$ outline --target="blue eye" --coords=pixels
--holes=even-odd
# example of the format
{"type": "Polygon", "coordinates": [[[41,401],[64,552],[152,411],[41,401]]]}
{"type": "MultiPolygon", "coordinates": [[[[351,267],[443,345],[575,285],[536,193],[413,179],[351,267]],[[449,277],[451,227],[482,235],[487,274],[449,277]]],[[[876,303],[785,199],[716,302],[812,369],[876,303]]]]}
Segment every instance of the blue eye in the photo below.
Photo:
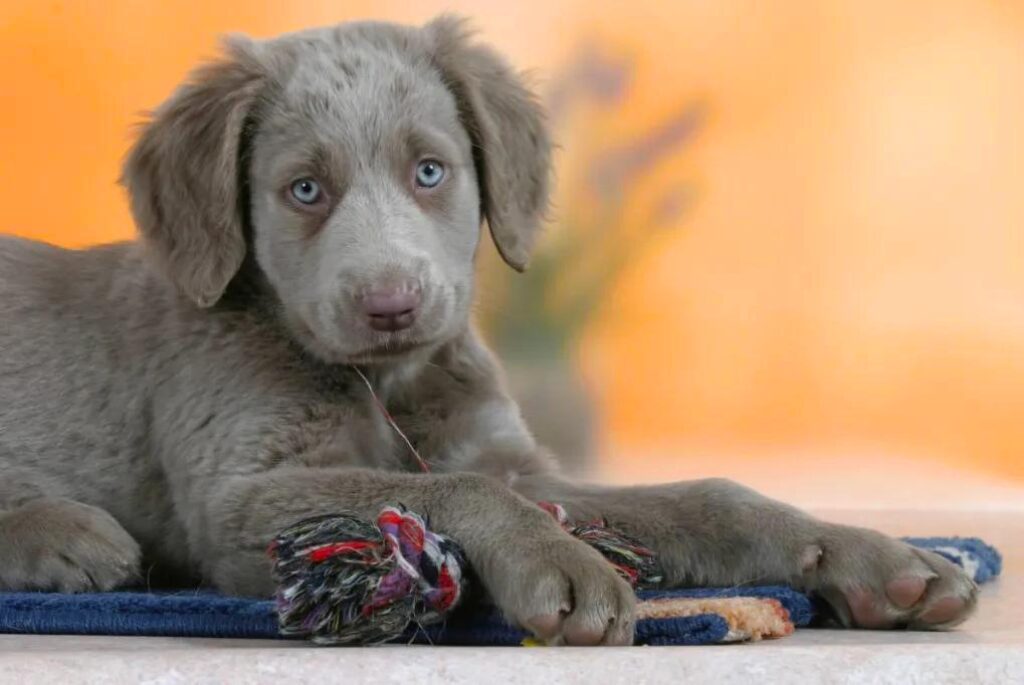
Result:
{"type": "Polygon", "coordinates": [[[291,189],[292,196],[300,203],[310,205],[315,204],[320,198],[322,194],[320,186],[315,180],[308,178],[304,178],[296,181],[292,184],[291,189]]]}
{"type": "Polygon", "coordinates": [[[420,162],[417,167],[416,172],[416,182],[419,187],[426,188],[433,188],[440,184],[444,177],[445,173],[444,166],[437,160],[428,159],[420,162]]]}

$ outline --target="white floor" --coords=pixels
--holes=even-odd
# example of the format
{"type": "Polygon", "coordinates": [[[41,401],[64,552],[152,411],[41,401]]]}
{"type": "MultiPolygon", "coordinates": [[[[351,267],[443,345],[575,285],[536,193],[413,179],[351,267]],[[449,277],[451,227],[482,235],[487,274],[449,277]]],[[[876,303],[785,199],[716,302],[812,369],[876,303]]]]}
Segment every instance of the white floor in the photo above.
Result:
{"type": "Polygon", "coordinates": [[[444,683],[588,683],[685,683],[689,682],[830,683],[864,682],[921,683],[1024,683],[1024,515],[1010,513],[841,511],[819,513],[833,520],[876,527],[898,535],[977,534],[1003,550],[1005,566],[1003,578],[984,587],[978,615],[960,629],[949,633],[932,633],[804,630],[778,641],[744,645],[670,648],[558,649],[389,647],[364,649],[323,649],[290,642],[137,638],[0,636],[0,683],[283,683],[444,683]]]}

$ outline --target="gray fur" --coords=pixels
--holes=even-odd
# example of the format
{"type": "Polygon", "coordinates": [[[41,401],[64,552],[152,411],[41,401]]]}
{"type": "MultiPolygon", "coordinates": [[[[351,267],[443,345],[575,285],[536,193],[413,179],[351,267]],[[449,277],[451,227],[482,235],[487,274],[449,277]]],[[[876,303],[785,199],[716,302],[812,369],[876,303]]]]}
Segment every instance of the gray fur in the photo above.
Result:
{"type": "Polygon", "coordinates": [[[0,243],[0,588],[107,589],[136,579],[151,567],[235,593],[266,595],[272,588],[264,546],[278,530],[305,516],[344,509],[370,516],[396,500],[428,515],[434,527],[460,541],[493,599],[509,616],[553,642],[619,644],[631,636],[633,594],[592,549],[570,538],[529,500],[562,501],[577,518],[601,515],[656,547],[673,585],[784,582],[819,592],[832,603],[844,624],[941,626],[962,621],[974,605],[974,585],[951,564],[874,532],[828,524],[722,480],[620,489],[566,483],[529,433],[503,387],[500,370],[470,324],[474,262],[482,218],[509,264],[523,269],[547,200],[550,148],[541,111],[516,74],[490,49],[471,42],[458,21],[444,17],[418,29],[366,22],[304,32],[262,42],[234,38],[224,58],[200,70],[152,116],[126,162],[124,176],[142,241],[74,252],[10,237],[0,243]],[[380,284],[422,290],[423,303],[412,328],[387,334],[370,329],[358,313],[361,295],[380,284]],[[376,408],[354,367],[360,367],[433,470],[426,476],[376,408]],[[411,187],[413,165],[425,155],[443,160],[450,174],[438,189],[426,193],[411,187]],[[886,599],[886,583],[897,577],[929,579],[927,593],[911,607],[899,608],[886,599]],[[328,193],[322,206],[301,208],[286,196],[291,180],[314,176],[328,193]],[[932,608],[952,596],[959,603],[946,613],[932,608]],[[875,604],[849,603],[863,589],[875,604]]]}

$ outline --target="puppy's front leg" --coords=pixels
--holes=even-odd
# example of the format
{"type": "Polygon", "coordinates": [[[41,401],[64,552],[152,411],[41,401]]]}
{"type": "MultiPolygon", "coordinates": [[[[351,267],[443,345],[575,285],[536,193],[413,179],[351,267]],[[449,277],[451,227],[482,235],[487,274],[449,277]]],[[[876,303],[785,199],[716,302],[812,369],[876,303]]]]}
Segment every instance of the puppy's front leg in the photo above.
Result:
{"type": "Polygon", "coordinates": [[[923,629],[947,628],[968,618],[976,603],[976,586],[960,568],[943,558],[872,530],[823,522],[799,510],[720,478],[647,487],[613,488],[572,484],[553,475],[537,474],[518,479],[512,487],[530,499],[560,502],[574,519],[606,518],[611,525],[632,534],[654,548],[661,559],[669,586],[724,586],[783,583],[820,595],[832,606],[839,621],[845,625],[869,628],[908,626],[923,629]]]}
{"type": "Polygon", "coordinates": [[[373,519],[383,505],[398,502],[428,517],[431,528],[461,543],[472,566],[499,607],[511,619],[545,639],[572,644],[627,644],[632,640],[634,594],[595,550],[565,534],[548,515],[492,478],[471,474],[423,475],[353,469],[282,467],[264,473],[231,478],[216,489],[205,523],[211,530],[209,549],[205,550],[205,573],[219,589],[235,594],[268,595],[273,591],[266,546],[282,528],[308,516],[345,510],[373,519]]]}

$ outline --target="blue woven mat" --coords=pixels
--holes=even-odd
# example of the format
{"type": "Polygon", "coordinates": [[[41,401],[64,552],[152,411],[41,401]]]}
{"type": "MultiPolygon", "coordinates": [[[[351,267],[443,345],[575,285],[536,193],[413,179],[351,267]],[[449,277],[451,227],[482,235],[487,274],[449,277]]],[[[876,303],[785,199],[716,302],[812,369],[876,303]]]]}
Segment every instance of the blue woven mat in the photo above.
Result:
{"type": "MultiPolygon", "coordinates": [[[[263,638],[279,638],[273,602],[265,600],[225,597],[209,592],[181,592],[149,593],[140,591],[69,595],[54,593],[0,593],[0,633],[263,638]]],[[[520,645],[526,635],[494,614],[464,612],[451,617],[447,622],[408,632],[400,641],[433,644],[460,645],[520,645]]],[[[666,645],[689,645],[719,643],[726,639],[730,627],[724,618],[714,613],[676,618],[640,620],[637,625],[636,638],[637,644],[666,645]]],[[[998,576],[1001,570],[1000,553],[977,538],[907,538],[912,544],[933,550],[967,569],[979,584],[998,576]]],[[[668,597],[755,597],[776,599],[786,608],[795,627],[807,626],[815,616],[811,599],[788,587],[769,586],[722,589],[700,589],[640,592],[641,599],[668,597]]]]}

